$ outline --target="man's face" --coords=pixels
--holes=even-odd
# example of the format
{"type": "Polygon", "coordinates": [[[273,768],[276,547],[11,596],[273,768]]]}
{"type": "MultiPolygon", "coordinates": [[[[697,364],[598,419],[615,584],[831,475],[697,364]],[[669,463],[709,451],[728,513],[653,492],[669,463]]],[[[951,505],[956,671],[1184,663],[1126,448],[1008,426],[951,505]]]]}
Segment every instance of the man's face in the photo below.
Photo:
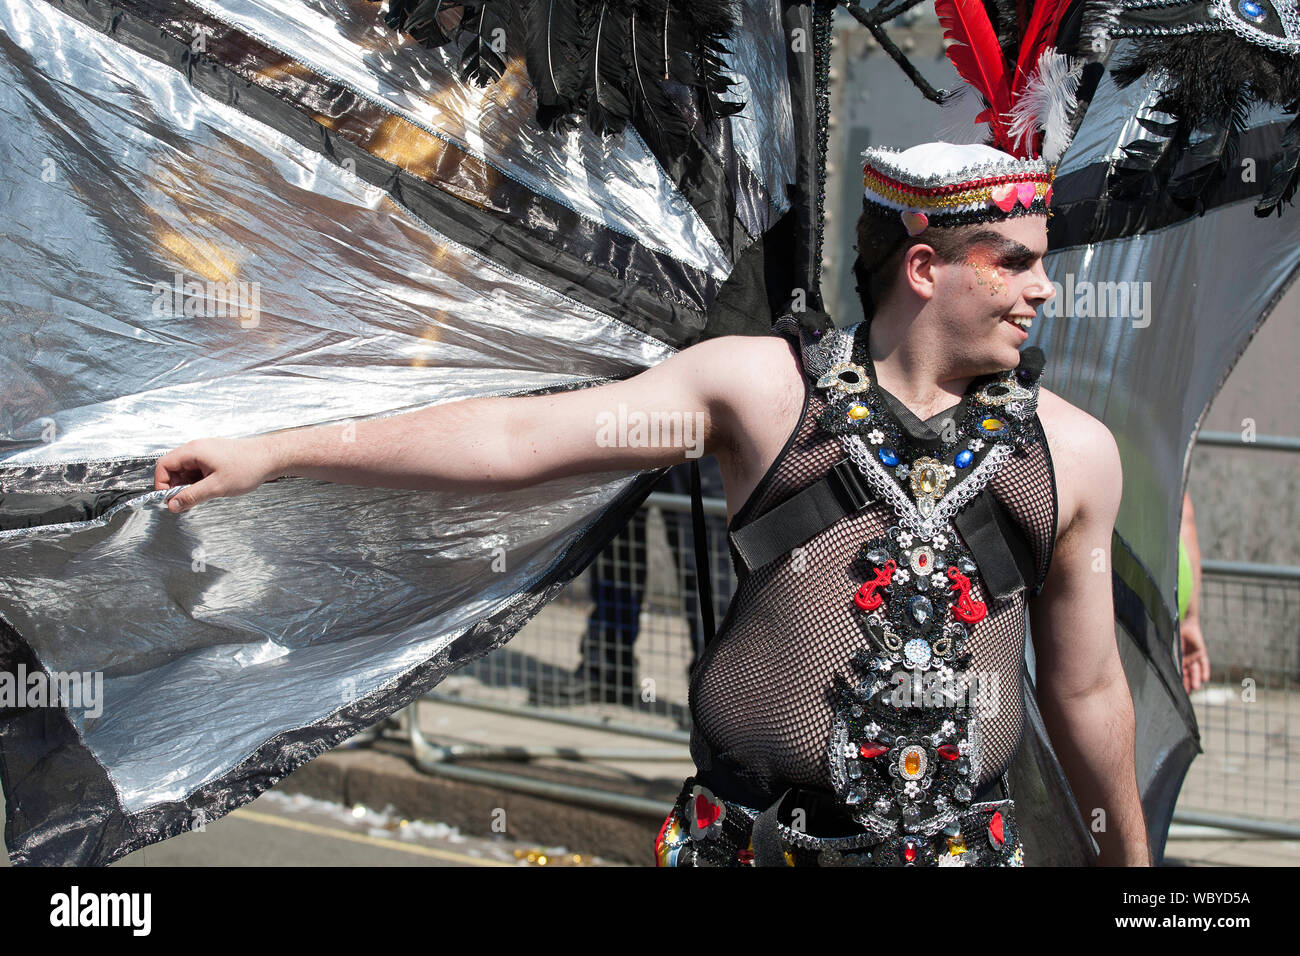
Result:
{"type": "Polygon", "coordinates": [[[935,303],[945,338],[952,344],[958,366],[971,374],[982,374],[1015,367],[1019,361],[1019,350],[1028,337],[1028,329],[1039,307],[1056,293],[1041,263],[1047,249],[1046,216],[1024,216],[985,226],[997,236],[972,245],[964,261],[950,263],[934,262],[935,303]]]}

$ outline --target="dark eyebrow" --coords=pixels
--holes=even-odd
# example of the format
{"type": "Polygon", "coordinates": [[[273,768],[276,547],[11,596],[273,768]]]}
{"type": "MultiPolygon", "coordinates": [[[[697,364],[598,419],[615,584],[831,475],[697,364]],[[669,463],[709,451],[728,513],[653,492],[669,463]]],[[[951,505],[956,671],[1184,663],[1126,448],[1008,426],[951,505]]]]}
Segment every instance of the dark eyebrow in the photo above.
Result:
{"type": "Polygon", "coordinates": [[[978,236],[976,241],[980,244],[988,247],[1000,258],[1007,261],[1032,260],[1039,258],[1038,254],[1028,247],[1019,242],[996,233],[978,236]]]}

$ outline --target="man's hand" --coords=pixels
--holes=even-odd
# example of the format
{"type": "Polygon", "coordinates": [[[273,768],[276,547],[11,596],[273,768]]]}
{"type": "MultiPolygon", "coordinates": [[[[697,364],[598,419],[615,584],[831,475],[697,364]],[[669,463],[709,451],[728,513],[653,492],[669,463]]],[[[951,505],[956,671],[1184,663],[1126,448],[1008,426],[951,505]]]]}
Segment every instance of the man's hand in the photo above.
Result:
{"type": "Polygon", "coordinates": [[[155,490],[190,485],[169,500],[167,509],[178,514],[189,510],[199,503],[218,497],[230,497],[246,494],[274,476],[275,466],[266,442],[259,437],[240,439],[207,438],[191,441],[167,453],[157,462],[155,470],[155,490]]]}
{"type": "Polygon", "coordinates": [[[1180,626],[1183,679],[1185,688],[1189,693],[1199,688],[1209,680],[1210,668],[1208,653],[1198,619],[1190,618],[1183,621],[1180,626]]]}

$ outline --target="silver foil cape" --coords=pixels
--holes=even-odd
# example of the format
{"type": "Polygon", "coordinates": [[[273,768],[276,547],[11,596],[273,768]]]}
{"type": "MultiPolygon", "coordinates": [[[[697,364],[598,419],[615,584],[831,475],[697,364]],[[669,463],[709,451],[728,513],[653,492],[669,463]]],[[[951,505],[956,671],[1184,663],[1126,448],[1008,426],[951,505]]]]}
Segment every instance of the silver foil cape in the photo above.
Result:
{"type": "MultiPolygon", "coordinates": [[[[1044,262],[1049,276],[1058,286],[1057,301],[1041,309],[1028,344],[1041,346],[1047,357],[1043,385],[1106,423],[1118,442],[1124,469],[1122,500],[1113,551],[1119,643],[1137,712],[1137,766],[1152,845],[1160,854],[1183,776],[1199,748],[1194,714],[1181,684],[1176,610],[1177,554],[1182,497],[1193,439],[1209,404],[1249,340],[1296,277],[1300,264],[1300,214],[1293,208],[1280,217],[1256,218],[1250,198],[1210,208],[1205,214],[1130,235],[1051,251],[1044,262]],[[1127,285],[1130,304],[1125,315],[1115,315],[1106,282],[1127,285]],[[1090,283],[1095,299],[1088,315],[1084,289],[1090,283]],[[1132,307],[1134,291],[1141,296],[1141,310],[1132,307]],[[1108,299],[1104,315],[1096,301],[1108,299]]],[[[1140,83],[1118,90],[1106,74],[1057,176],[1057,205],[1069,175],[1122,158],[1121,145],[1150,135],[1134,119],[1139,111],[1158,120],[1168,117],[1148,111],[1157,94],[1140,83]]],[[[1276,124],[1282,114],[1259,110],[1250,117],[1250,131],[1276,124]]],[[[1273,157],[1259,155],[1257,174],[1263,179],[1273,157]]]]}
{"type": "MultiPolygon", "coordinates": [[[[603,544],[657,473],[585,475],[508,493],[463,495],[380,490],[285,478],[175,517],[152,487],[156,457],[185,441],[388,415],[470,397],[576,387],[633,374],[667,358],[674,347],[458,244],[341,164],[193,87],[185,76],[41,0],[0,0],[0,319],[0,495],[116,496],[110,508],[92,518],[0,532],[0,652],[36,671],[103,674],[102,714],[17,712],[0,732],[9,814],[7,841],[13,863],[103,863],[190,827],[197,807],[209,820],[252,799],[281,776],[424,692],[453,669],[509,639],[603,544]],[[246,290],[233,315],[185,293],[189,281],[246,290]]],[[[725,280],[732,265],[635,132],[610,145],[584,130],[559,137],[534,128],[532,98],[466,86],[431,53],[388,33],[370,2],[205,2],[194,5],[482,160],[520,184],[652,249],[725,280]]],[[[730,64],[760,108],[733,118],[736,148],[783,212],[795,159],[782,36],[742,37],[730,64]]],[[[746,13],[780,30],[779,4],[754,0],[746,13]]]]}

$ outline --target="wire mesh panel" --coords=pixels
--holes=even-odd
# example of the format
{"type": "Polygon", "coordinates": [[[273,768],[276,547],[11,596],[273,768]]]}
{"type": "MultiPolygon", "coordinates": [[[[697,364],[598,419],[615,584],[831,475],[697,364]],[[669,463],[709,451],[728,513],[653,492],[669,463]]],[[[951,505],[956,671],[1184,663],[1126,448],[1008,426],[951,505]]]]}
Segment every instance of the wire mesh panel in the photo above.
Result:
{"type": "MultiPolygon", "coordinates": [[[[689,501],[672,494],[652,494],[623,531],[603,550],[591,567],[521,631],[509,645],[478,661],[444,683],[440,689],[471,700],[562,709],[570,715],[689,730],[690,720],[687,698],[689,672],[705,641],[699,595],[689,501]]],[[[726,544],[725,502],[717,498],[704,499],[715,621],[720,622],[735,584],[726,544]]]]}
{"type": "Polygon", "coordinates": [[[1300,774],[1296,769],[1300,751],[1300,699],[1294,691],[1300,671],[1300,580],[1219,575],[1204,573],[1201,600],[1202,627],[1212,666],[1211,682],[1191,694],[1200,728],[1204,753],[1193,762],[1177,805],[1177,810],[1292,822],[1300,815],[1300,774]]]}

